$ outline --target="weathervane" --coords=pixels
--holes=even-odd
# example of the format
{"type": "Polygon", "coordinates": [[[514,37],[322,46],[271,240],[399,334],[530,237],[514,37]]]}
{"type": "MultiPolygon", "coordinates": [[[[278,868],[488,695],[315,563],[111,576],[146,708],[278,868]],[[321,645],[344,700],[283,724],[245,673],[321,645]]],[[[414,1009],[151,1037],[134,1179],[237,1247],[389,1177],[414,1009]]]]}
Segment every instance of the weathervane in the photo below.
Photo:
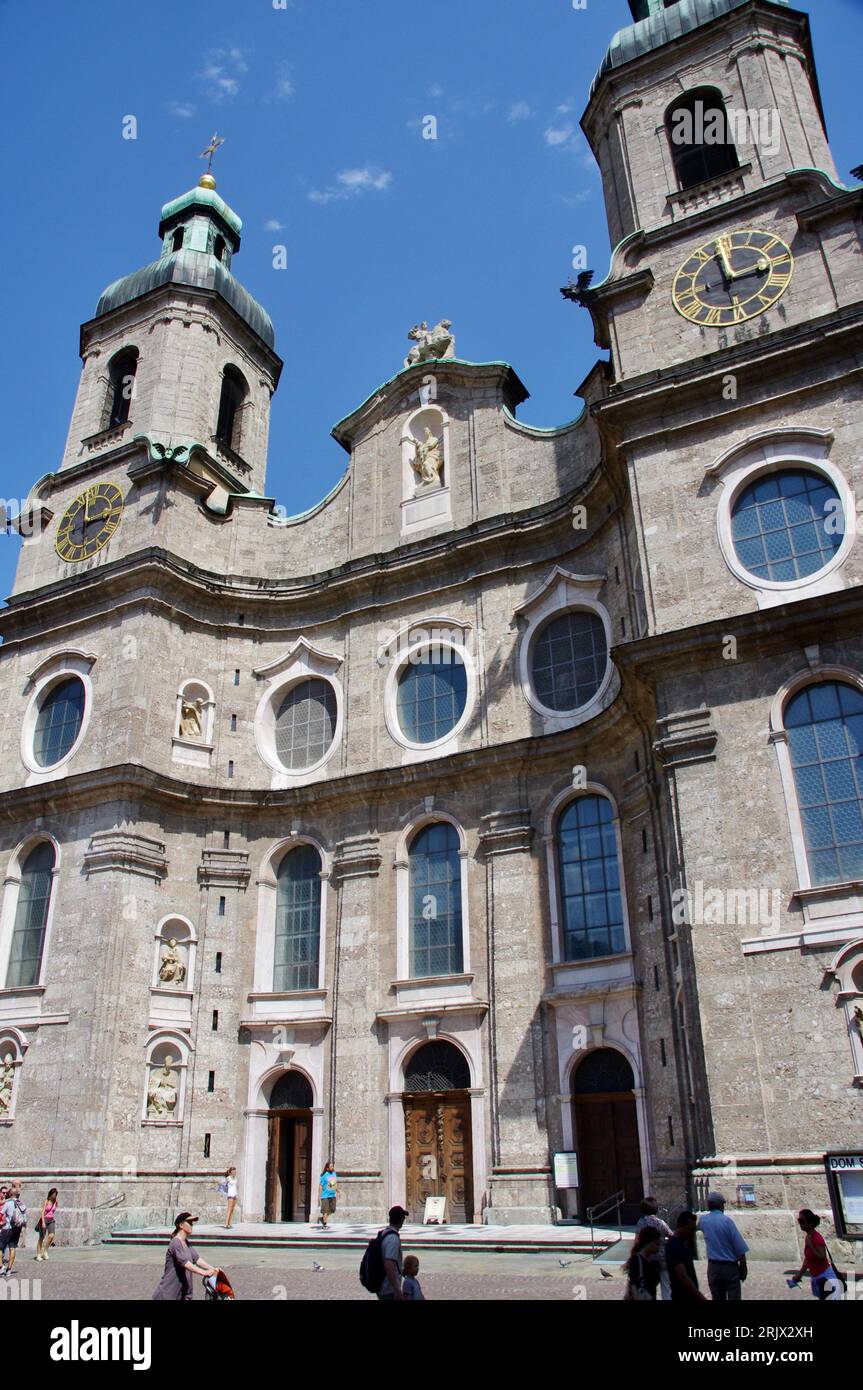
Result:
{"type": "Polygon", "coordinates": [[[219,136],[214,132],[208,145],[199,157],[203,158],[208,156],[208,163],[206,173],[211,175],[211,169],[213,157],[218,148],[224,143],[224,138],[219,136]]]}

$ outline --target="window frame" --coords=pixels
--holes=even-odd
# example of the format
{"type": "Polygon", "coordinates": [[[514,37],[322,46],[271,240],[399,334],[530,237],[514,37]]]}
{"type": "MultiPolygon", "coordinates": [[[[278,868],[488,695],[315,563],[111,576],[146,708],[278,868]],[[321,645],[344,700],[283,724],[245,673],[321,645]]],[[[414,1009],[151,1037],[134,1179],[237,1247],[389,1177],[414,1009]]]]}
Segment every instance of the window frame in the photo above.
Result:
{"type": "Polygon", "coordinates": [[[705,183],[724,178],[741,168],[741,159],[736,143],[728,138],[722,142],[707,143],[703,141],[698,145],[682,145],[673,140],[672,124],[677,111],[683,111],[700,99],[705,105],[705,112],[718,109],[722,110],[727,138],[730,130],[727,101],[724,93],[714,85],[708,83],[687,89],[676,96],[665,109],[663,123],[670,153],[675,181],[677,185],[675,192],[682,193],[705,183]],[[696,152],[704,158],[703,151],[730,149],[734,160],[723,168],[704,173],[698,178],[683,182],[681,172],[681,157],[685,152],[692,158],[696,152]],[[708,107],[706,99],[709,95],[713,104],[708,107]]]}
{"type": "Polygon", "coordinates": [[[53,925],[57,896],[57,883],[61,862],[60,844],[52,834],[38,832],[24,839],[13,851],[4,877],[2,904],[0,911],[0,996],[12,996],[44,991],[53,932],[53,925]],[[32,851],[42,843],[48,843],[53,850],[54,862],[51,872],[51,885],[43,935],[39,971],[36,981],[28,986],[7,986],[7,981],[24,864],[32,851]]]}
{"type": "Polygon", "coordinates": [[[276,1017],[283,1011],[286,1017],[292,1014],[291,1001],[306,999],[314,1002],[314,996],[324,995],[327,961],[327,917],[329,906],[329,888],[332,860],[321,839],[315,834],[298,832],[274,844],[266,853],[257,878],[258,895],[253,986],[250,998],[253,1002],[261,1001],[266,1010],[266,1017],[276,1017]],[[278,901],[278,870],[285,857],[293,850],[307,844],[317,852],[321,865],[321,889],[319,919],[318,980],[315,986],[303,991],[275,991],[275,957],[276,917],[278,901]],[[286,1009],[280,1011],[277,1001],[286,1000],[286,1009]]]}
{"type": "Polygon", "coordinates": [[[324,858],[318,846],[308,838],[303,838],[285,848],[274,868],[276,883],[275,914],[273,928],[272,991],[277,994],[295,994],[321,989],[324,894],[324,875],[325,863],[324,858]],[[279,938],[278,926],[281,884],[281,873],[291,856],[306,848],[316,854],[319,867],[315,876],[319,882],[317,909],[317,956],[316,967],[313,973],[316,977],[311,984],[299,986],[276,986],[276,971],[280,968],[297,968],[279,966],[276,960],[276,948],[279,938]]]}
{"type": "Polygon", "coordinates": [[[615,798],[606,786],[597,782],[589,781],[577,790],[569,786],[555,797],[547,809],[545,834],[552,965],[578,970],[592,969],[600,962],[621,960],[632,954],[632,937],[627,895],[620,815],[615,798]],[[565,920],[559,861],[559,821],[570,803],[583,796],[597,796],[607,801],[611,810],[611,823],[615,836],[624,936],[624,948],[619,952],[569,960],[564,954],[565,920]]]}
{"type": "Polygon", "coordinates": [[[515,616],[524,620],[525,626],[519,637],[518,664],[519,683],[525,699],[532,710],[544,719],[546,732],[575,727],[592,719],[612,703],[619,691],[620,678],[611,656],[613,633],[610,613],[597,597],[606,580],[604,575],[576,575],[556,566],[539,587],[515,609],[515,616]],[[533,680],[533,654],[535,641],[548,622],[574,611],[590,612],[600,619],[604,627],[606,642],[606,671],[597,691],[587,703],[570,711],[556,711],[545,705],[536,692],[533,680]]]}
{"type": "Polygon", "coordinates": [[[808,597],[845,587],[840,571],[846,562],[857,536],[856,500],[853,489],[842,471],[826,457],[833,437],[830,431],[791,428],[787,430],[766,431],[731,449],[708,468],[707,474],[720,480],[722,491],[717,503],[715,520],[717,541],[725,565],[735,579],[755,593],[760,608],[774,606],[795,596],[808,597]],[[760,477],[786,470],[802,470],[822,475],[835,489],[843,508],[844,534],[841,544],[826,565],[805,578],[785,581],[762,579],[743,567],[738,557],[732,531],[732,510],[743,491],[760,477]]]}
{"type": "Polygon", "coordinates": [[[471,976],[469,877],[469,854],[465,832],[459,821],[450,812],[433,809],[423,814],[414,816],[401,832],[396,849],[394,868],[396,875],[396,982],[416,987],[418,981],[428,980],[432,986],[454,981],[463,981],[471,976]],[[461,903],[462,969],[450,975],[414,976],[410,974],[411,919],[410,904],[410,846],[423,830],[438,822],[450,825],[457,835],[459,848],[461,903]]]}
{"type": "Polygon", "coordinates": [[[20,743],[21,760],[30,775],[27,780],[28,784],[43,780],[50,780],[62,774],[66,766],[77,754],[87,734],[93,709],[93,689],[90,671],[96,658],[75,652],[63,652],[52,655],[30,675],[32,685],[22,724],[20,743]],[[42,703],[50,692],[64,681],[72,678],[78,679],[84,687],[84,705],[80,727],[76,738],[65,755],[55,763],[45,766],[38,763],[34,754],[36,726],[42,703]]]}
{"type": "Polygon", "coordinates": [[[395,743],[419,758],[431,755],[442,755],[452,751],[476,707],[478,688],[476,666],[467,641],[469,627],[465,622],[444,618],[431,618],[416,621],[395,636],[396,655],[391,661],[384,688],[384,720],[388,732],[395,743]],[[403,730],[399,719],[398,702],[399,683],[403,672],[409,664],[422,664],[411,659],[428,648],[437,650],[446,649],[454,651],[461,661],[465,671],[466,687],[465,705],[459,720],[448,733],[428,743],[420,743],[413,740],[403,730]],[[464,640],[458,642],[446,634],[459,629],[464,640]]]}

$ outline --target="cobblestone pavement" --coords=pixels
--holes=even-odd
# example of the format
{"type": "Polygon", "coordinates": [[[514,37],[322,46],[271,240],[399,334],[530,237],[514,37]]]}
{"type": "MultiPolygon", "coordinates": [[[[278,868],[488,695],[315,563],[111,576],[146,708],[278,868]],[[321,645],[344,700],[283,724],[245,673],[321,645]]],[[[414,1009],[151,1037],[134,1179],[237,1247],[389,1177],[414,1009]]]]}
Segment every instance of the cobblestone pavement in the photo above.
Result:
{"type": "MultiPolygon", "coordinates": [[[[584,1256],[559,1257],[553,1253],[523,1254],[424,1252],[420,1253],[420,1280],[428,1300],[529,1301],[621,1300],[625,1280],[619,1267],[612,1268],[608,1279],[584,1256]]],[[[359,1250],[306,1251],[208,1248],[201,1253],[209,1263],[224,1265],[240,1300],[359,1300],[371,1298],[358,1282],[359,1250]],[[314,1271],[313,1260],[324,1267],[314,1271]]],[[[33,1250],[20,1251],[15,1270],[19,1280],[40,1280],[38,1296],[32,1284],[28,1294],[47,1300],[149,1300],[163,1269],[164,1252],[153,1247],[96,1247],[55,1249],[47,1262],[35,1263],[33,1250]]],[[[791,1292],[785,1284],[787,1269],[780,1263],[752,1262],[745,1290],[746,1301],[782,1299],[806,1303],[809,1298],[807,1286],[791,1292]]],[[[703,1262],[697,1266],[701,1285],[706,1292],[706,1269],[703,1262]]],[[[195,1298],[203,1297],[199,1279],[195,1279],[195,1298]]]]}

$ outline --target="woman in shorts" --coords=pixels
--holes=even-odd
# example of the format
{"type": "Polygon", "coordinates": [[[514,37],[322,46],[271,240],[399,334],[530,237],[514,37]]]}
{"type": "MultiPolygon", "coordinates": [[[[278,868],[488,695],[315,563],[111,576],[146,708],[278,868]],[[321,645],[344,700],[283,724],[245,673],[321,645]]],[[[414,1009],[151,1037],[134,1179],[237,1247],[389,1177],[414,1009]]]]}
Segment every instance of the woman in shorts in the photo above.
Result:
{"type": "Polygon", "coordinates": [[[37,1252],[35,1257],[36,1261],[44,1261],[48,1259],[47,1251],[53,1244],[55,1240],[55,1221],[58,1204],[58,1191],[57,1187],[51,1187],[43,1204],[36,1228],[38,1235],[37,1252]]]}
{"type": "Polygon", "coordinates": [[[319,1181],[320,1193],[320,1213],[319,1224],[323,1229],[327,1229],[328,1219],[335,1211],[337,1195],[337,1175],[331,1161],[326,1164],[319,1181]]]}

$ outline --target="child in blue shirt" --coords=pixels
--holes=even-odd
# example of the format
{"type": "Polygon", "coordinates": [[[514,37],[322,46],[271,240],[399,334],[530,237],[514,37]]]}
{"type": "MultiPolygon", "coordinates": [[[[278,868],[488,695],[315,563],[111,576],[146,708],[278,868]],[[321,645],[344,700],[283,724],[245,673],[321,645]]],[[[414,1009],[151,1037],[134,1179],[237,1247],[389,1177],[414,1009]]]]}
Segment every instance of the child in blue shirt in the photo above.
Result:
{"type": "Polygon", "coordinates": [[[410,1255],[405,1257],[403,1264],[402,1296],[409,1301],[426,1301],[417,1277],[419,1266],[419,1262],[416,1256],[410,1255]]]}

